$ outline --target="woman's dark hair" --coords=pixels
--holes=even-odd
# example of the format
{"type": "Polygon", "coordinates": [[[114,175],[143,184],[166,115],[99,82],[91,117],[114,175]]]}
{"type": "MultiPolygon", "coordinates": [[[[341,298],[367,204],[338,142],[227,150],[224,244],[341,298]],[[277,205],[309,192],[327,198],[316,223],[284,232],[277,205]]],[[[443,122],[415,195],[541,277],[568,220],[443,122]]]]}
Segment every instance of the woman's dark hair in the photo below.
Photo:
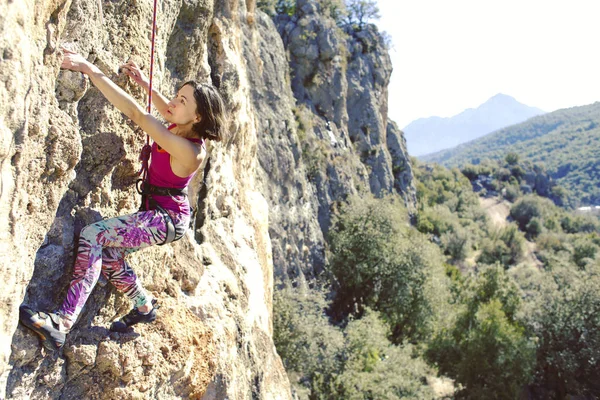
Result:
{"type": "Polygon", "coordinates": [[[225,105],[221,96],[215,87],[205,84],[200,84],[195,81],[191,80],[182,84],[179,89],[187,85],[191,86],[194,90],[193,92],[197,107],[196,112],[201,118],[200,122],[193,124],[192,129],[200,138],[218,141],[222,141],[225,135],[226,115],[225,105]]]}

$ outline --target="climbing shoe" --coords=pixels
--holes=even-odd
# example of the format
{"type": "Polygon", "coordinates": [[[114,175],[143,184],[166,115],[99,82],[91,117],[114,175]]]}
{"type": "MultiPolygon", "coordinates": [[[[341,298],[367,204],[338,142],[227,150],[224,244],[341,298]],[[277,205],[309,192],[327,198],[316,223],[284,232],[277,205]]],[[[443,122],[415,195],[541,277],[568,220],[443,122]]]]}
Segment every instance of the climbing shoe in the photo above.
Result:
{"type": "Polygon", "coordinates": [[[21,305],[19,310],[21,323],[36,333],[40,337],[42,344],[47,350],[54,351],[60,350],[65,343],[66,333],[59,330],[59,315],[55,313],[47,313],[40,311],[36,311],[27,305],[21,305]]]}
{"type": "Polygon", "coordinates": [[[130,312],[119,320],[112,323],[110,329],[110,331],[122,333],[126,332],[129,327],[139,323],[150,323],[156,320],[157,313],[157,309],[161,307],[158,304],[156,299],[152,299],[151,303],[153,307],[149,312],[145,314],[138,311],[138,309],[134,307],[130,312]]]}

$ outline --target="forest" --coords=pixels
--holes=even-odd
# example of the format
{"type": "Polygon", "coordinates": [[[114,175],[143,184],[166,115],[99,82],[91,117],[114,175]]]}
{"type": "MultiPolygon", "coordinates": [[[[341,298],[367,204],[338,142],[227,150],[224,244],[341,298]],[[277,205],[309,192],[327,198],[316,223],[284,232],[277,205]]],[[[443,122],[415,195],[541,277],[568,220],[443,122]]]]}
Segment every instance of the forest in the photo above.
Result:
{"type": "Polygon", "coordinates": [[[467,164],[479,164],[488,159],[501,161],[507,153],[514,152],[520,155],[523,159],[543,166],[556,181],[568,192],[572,205],[583,206],[600,204],[600,166],[598,161],[600,157],[600,102],[589,105],[564,109],[532,118],[522,123],[505,128],[455,148],[421,157],[424,162],[435,162],[448,167],[461,167],[467,164]]]}
{"type": "MultiPolygon", "coordinates": [[[[465,399],[513,399],[525,395],[533,399],[562,398],[576,395],[591,399],[599,396],[598,363],[600,356],[600,259],[600,223],[595,215],[577,214],[530,190],[523,194],[519,185],[526,186],[524,177],[536,173],[529,162],[520,162],[518,154],[510,153],[502,161],[479,167],[469,166],[462,170],[420,163],[414,158],[418,183],[418,211],[415,225],[411,225],[404,207],[392,197],[378,199],[369,194],[353,197],[341,205],[328,239],[329,261],[326,273],[308,289],[284,288],[276,293],[274,311],[275,342],[299,398],[322,399],[411,399],[440,398],[432,379],[444,377],[454,382],[451,397],[465,399]],[[506,219],[495,221],[484,205],[491,203],[506,210],[506,219]],[[488,188],[474,192],[483,176],[488,188]]],[[[547,193],[560,192],[560,187],[554,185],[547,193]]]]}

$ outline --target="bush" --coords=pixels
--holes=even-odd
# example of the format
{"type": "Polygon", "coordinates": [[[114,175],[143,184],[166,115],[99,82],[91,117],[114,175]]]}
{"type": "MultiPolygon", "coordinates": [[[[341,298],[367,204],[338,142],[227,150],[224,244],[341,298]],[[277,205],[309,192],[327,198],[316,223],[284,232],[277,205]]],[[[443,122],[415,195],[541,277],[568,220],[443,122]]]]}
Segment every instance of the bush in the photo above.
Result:
{"type": "Polygon", "coordinates": [[[521,195],[521,191],[519,187],[515,185],[510,185],[506,187],[506,191],[504,195],[504,196],[507,200],[511,202],[515,202],[521,195]]]}
{"type": "Polygon", "coordinates": [[[533,344],[524,334],[524,328],[515,320],[520,303],[520,297],[517,289],[499,266],[484,269],[480,275],[469,278],[466,283],[460,299],[463,310],[453,326],[439,332],[429,345],[426,354],[428,358],[439,366],[440,372],[453,378],[464,387],[458,394],[457,398],[483,399],[517,399],[523,385],[531,380],[535,351],[533,344]]]}
{"type": "Polygon", "coordinates": [[[536,379],[535,383],[545,398],[574,398],[580,396],[584,398],[598,398],[600,394],[600,386],[598,382],[598,372],[600,368],[600,271],[596,265],[588,271],[562,268],[548,275],[536,301],[530,308],[532,312],[528,315],[528,324],[530,331],[538,337],[539,343],[537,353],[536,379]]]}
{"type": "Polygon", "coordinates": [[[588,215],[584,216],[577,216],[569,214],[565,214],[561,220],[561,226],[564,231],[568,233],[593,232],[599,231],[599,226],[597,217],[588,215]]]}
{"type": "Polygon", "coordinates": [[[300,393],[307,390],[312,394],[319,395],[333,392],[338,385],[339,381],[338,375],[343,365],[342,359],[344,343],[342,331],[329,324],[328,317],[324,314],[328,304],[325,300],[325,294],[317,290],[306,290],[288,288],[274,292],[273,303],[273,338],[277,351],[282,358],[292,384],[300,393]]]}
{"type": "Polygon", "coordinates": [[[257,0],[257,7],[264,12],[272,17],[277,14],[282,15],[284,14],[290,16],[294,16],[296,9],[296,0],[257,0]]]}
{"type": "Polygon", "coordinates": [[[519,156],[517,153],[511,152],[505,156],[505,160],[507,163],[508,164],[512,166],[517,165],[519,162],[519,156]]]}
{"type": "Polygon", "coordinates": [[[451,231],[459,224],[457,215],[452,213],[445,205],[435,205],[434,207],[426,209],[420,212],[417,218],[417,229],[423,233],[431,233],[440,236],[449,231],[451,231]]]}
{"type": "Polygon", "coordinates": [[[512,176],[516,179],[519,184],[523,178],[526,174],[526,172],[521,166],[517,165],[515,165],[510,169],[512,176]]]}
{"type": "Polygon", "coordinates": [[[482,252],[477,260],[480,263],[491,265],[491,264],[500,263],[506,267],[517,264],[522,259],[525,245],[525,238],[515,225],[511,224],[497,232],[493,233],[490,238],[483,241],[482,252]]]}
{"type": "Polygon", "coordinates": [[[366,310],[365,315],[360,320],[351,320],[345,329],[345,341],[346,361],[343,374],[339,377],[343,386],[342,395],[337,398],[354,399],[416,399],[433,398],[433,391],[426,383],[426,377],[436,375],[436,372],[421,359],[413,357],[413,349],[411,345],[397,346],[393,345],[387,340],[388,327],[383,324],[377,313],[366,310]]]}
{"type": "Polygon", "coordinates": [[[595,244],[588,238],[579,238],[574,241],[573,246],[573,261],[577,266],[581,267],[585,267],[587,263],[591,261],[595,258],[598,251],[599,247],[595,244]]]}
{"type": "Polygon", "coordinates": [[[426,377],[437,373],[423,361],[413,356],[414,351],[411,346],[398,347],[391,344],[387,338],[389,328],[379,317],[378,313],[366,309],[362,319],[352,319],[343,330],[330,325],[324,311],[327,306],[324,293],[318,290],[285,288],[274,293],[274,342],[284,364],[295,394],[301,399],[376,398],[399,399],[413,399],[432,398],[432,390],[426,383],[426,377]]]}
{"type": "Polygon", "coordinates": [[[466,164],[460,172],[472,182],[480,175],[480,171],[479,167],[471,164],[466,164]]]}
{"type": "Polygon", "coordinates": [[[444,276],[440,251],[422,235],[409,228],[406,219],[406,212],[401,205],[388,199],[378,199],[368,196],[364,198],[354,197],[341,207],[339,215],[335,216],[329,235],[330,252],[328,270],[331,276],[335,294],[331,309],[334,320],[341,321],[350,315],[360,317],[367,307],[380,312],[391,327],[395,343],[401,342],[405,338],[415,339],[427,334],[436,314],[435,307],[444,301],[436,298],[447,292],[442,281],[444,276]],[[439,283],[441,287],[432,288],[434,282],[439,283]]]}
{"type": "Polygon", "coordinates": [[[467,231],[462,228],[457,228],[450,232],[444,233],[441,237],[441,243],[445,250],[445,254],[449,255],[453,261],[463,261],[467,256],[470,246],[469,236],[467,231]]]}
{"type": "Polygon", "coordinates": [[[348,25],[356,27],[355,29],[362,30],[367,23],[373,20],[376,20],[380,18],[379,9],[376,0],[346,0],[347,21],[348,25]]]}
{"type": "Polygon", "coordinates": [[[532,218],[536,217],[543,218],[547,211],[548,210],[552,210],[556,207],[550,200],[533,195],[528,195],[519,200],[511,207],[510,216],[518,223],[519,227],[522,231],[526,231],[526,227],[532,218]]]}
{"type": "Polygon", "coordinates": [[[533,217],[526,226],[526,232],[529,238],[534,239],[538,236],[543,232],[543,224],[541,219],[537,217],[533,217]]]}

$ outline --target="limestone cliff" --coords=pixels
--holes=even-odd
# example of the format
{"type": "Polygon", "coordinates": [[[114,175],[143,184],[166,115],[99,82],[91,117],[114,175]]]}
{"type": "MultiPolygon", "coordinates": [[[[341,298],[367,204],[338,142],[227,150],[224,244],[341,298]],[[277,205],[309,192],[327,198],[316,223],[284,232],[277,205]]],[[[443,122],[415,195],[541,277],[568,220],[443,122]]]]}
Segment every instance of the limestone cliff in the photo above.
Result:
{"type": "Polygon", "coordinates": [[[88,223],[137,210],[138,197],[133,186],[144,136],[79,74],[59,70],[59,44],[66,44],[96,63],[109,77],[144,103],[143,93],[116,70],[129,56],[148,68],[152,6],[151,0],[0,0],[0,160],[1,166],[0,217],[6,226],[0,234],[0,350],[0,398],[120,398],[291,399],[290,384],[272,342],[272,297],[274,278],[291,281],[308,279],[320,273],[325,263],[325,237],[335,205],[349,194],[366,189],[380,195],[390,192],[401,193],[410,209],[415,203],[411,168],[400,131],[387,118],[387,85],[391,71],[388,55],[376,30],[343,33],[309,1],[298,1],[298,14],[275,22],[255,8],[255,0],[159,0],[155,84],[168,97],[179,83],[190,78],[218,85],[230,111],[229,140],[209,149],[210,157],[192,188],[192,199],[199,209],[197,230],[172,245],[147,249],[131,256],[130,261],[147,286],[162,302],[158,322],[134,329],[137,333],[108,335],[109,322],[129,309],[129,301],[101,280],[58,359],[43,353],[35,336],[18,325],[18,306],[23,301],[49,310],[59,306],[69,281],[79,229],[88,223]]]}
{"type": "Polygon", "coordinates": [[[135,211],[139,199],[132,185],[139,167],[137,157],[145,137],[78,74],[59,71],[58,45],[64,42],[94,61],[106,74],[144,103],[142,93],[117,72],[117,67],[131,56],[148,68],[152,1],[115,1],[82,0],[4,1],[0,3],[1,50],[0,116],[2,167],[1,218],[5,225],[0,241],[2,290],[0,367],[2,398],[200,398],[291,398],[288,379],[272,342],[272,308],[273,267],[268,230],[268,210],[266,200],[255,188],[257,140],[256,118],[244,55],[247,51],[260,60],[260,47],[245,44],[245,35],[256,36],[252,1],[166,0],[159,1],[155,83],[169,97],[178,83],[191,78],[205,82],[218,81],[231,113],[228,142],[210,149],[210,164],[203,170],[206,189],[201,200],[203,219],[197,235],[190,234],[173,245],[144,250],[130,259],[146,285],[163,303],[157,324],[136,328],[137,334],[108,335],[107,324],[130,307],[129,302],[101,281],[67,342],[62,359],[44,355],[35,336],[17,325],[19,304],[24,301],[42,308],[58,307],[69,280],[77,234],[81,226],[99,219],[135,211]]]}
{"type": "MultiPolygon", "coordinates": [[[[297,0],[295,16],[279,15],[275,19],[289,58],[292,90],[297,103],[295,108],[298,143],[285,139],[284,146],[302,154],[300,165],[304,172],[304,180],[294,163],[260,163],[269,172],[263,176],[273,177],[272,170],[288,172],[287,193],[298,190],[306,196],[267,196],[271,210],[285,211],[291,209],[308,213],[316,207],[316,220],[296,220],[296,224],[270,226],[271,237],[286,237],[286,249],[273,249],[276,273],[285,280],[301,282],[317,275],[322,271],[325,261],[321,251],[324,246],[321,235],[305,235],[305,231],[315,231],[311,223],[317,220],[323,236],[329,231],[331,216],[338,203],[351,194],[368,191],[377,196],[396,194],[403,198],[409,213],[414,212],[416,205],[416,192],[412,170],[403,135],[394,123],[388,119],[387,88],[392,71],[391,61],[382,37],[373,24],[358,32],[348,28],[342,29],[321,9],[319,1],[297,0]]],[[[290,123],[286,119],[280,130],[279,139],[288,137],[290,123]]],[[[262,140],[269,141],[274,135],[267,135],[262,140]]],[[[271,212],[271,219],[287,217],[277,217],[271,212]]]]}

